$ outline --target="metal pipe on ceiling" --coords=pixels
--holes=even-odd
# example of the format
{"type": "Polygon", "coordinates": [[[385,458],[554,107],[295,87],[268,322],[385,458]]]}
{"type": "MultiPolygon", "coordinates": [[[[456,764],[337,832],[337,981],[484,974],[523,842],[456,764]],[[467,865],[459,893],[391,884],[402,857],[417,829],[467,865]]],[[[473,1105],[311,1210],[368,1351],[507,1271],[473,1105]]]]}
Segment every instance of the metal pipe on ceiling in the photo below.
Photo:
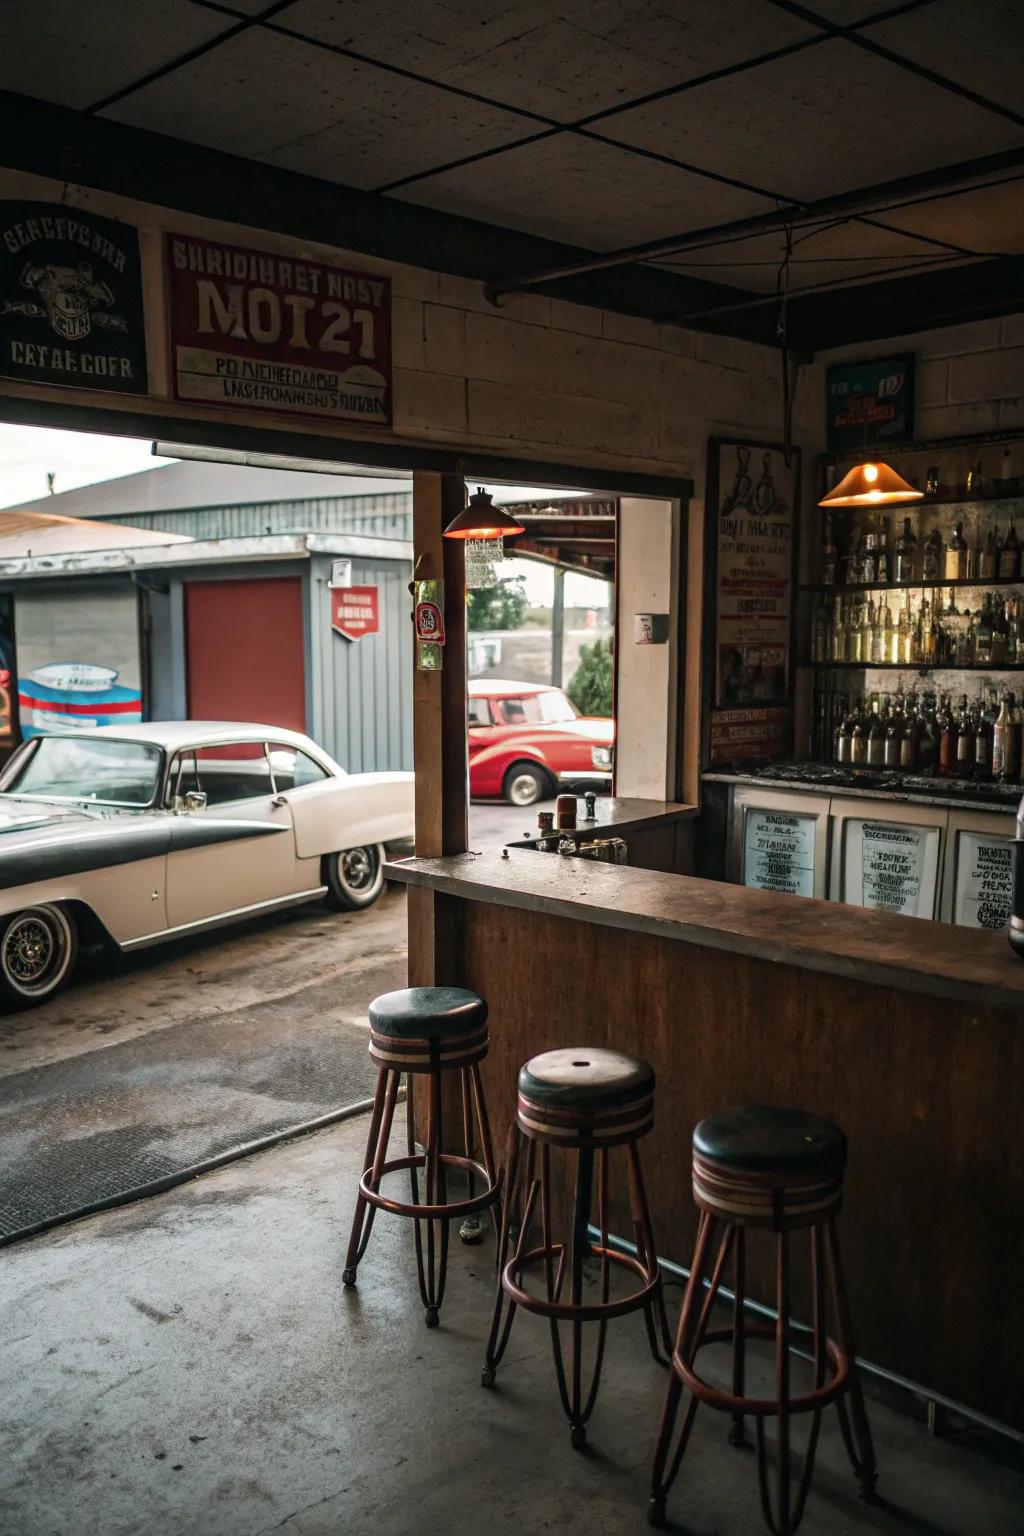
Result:
{"type": "Polygon", "coordinates": [[[585,274],[678,254],[697,247],[761,235],[837,217],[850,217],[881,212],[900,200],[925,192],[977,191],[972,184],[984,177],[1024,166],[1024,146],[853,191],[726,223],[590,257],[584,261],[540,270],[515,277],[496,280],[485,285],[485,294],[494,305],[506,294],[585,274]]]}

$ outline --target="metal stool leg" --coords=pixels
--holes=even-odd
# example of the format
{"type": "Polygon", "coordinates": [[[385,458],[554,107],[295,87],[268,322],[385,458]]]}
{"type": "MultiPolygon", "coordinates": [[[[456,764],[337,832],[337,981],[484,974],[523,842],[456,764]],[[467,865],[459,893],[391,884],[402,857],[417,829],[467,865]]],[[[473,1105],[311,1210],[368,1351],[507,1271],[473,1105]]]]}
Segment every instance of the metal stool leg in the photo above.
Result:
{"type": "MultiPolygon", "coordinates": [[[[629,1143],[627,1149],[631,1213],[634,1229],[634,1240],[638,1253],[652,1273],[657,1267],[658,1263],[637,1143],[629,1143]]],[[[668,1323],[663,1292],[659,1291],[643,1312],[651,1353],[656,1362],[663,1365],[667,1364],[672,1348],[672,1338],[668,1323]],[[659,1347],[659,1332],[664,1355],[659,1347]]]]}
{"type": "Polygon", "coordinates": [[[843,1438],[856,1476],[861,1483],[862,1495],[869,1502],[874,1500],[878,1474],[877,1463],[856,1362],[855,1343],[835,1220],[830,1216],[826,1229],[828,1261],[839,1346],[850,1362],[848,1389],[850,1411],[848,1416],[842,1395],[836,1401],[843,1438]]]}
{"type": "MultiPolygon", "coordinates": [[[[380,1068],[378,1074],[374,1101],[363,1164],[363,1174],[383,1160],[382,1153],[386,1153],[394,1111],[394,1103],[400,1074],[393,1074],[386,1068],[380,1068]]],[[[342,1280],[349,1287],[356,1285],[357,1267],[367,1247],[377,1208],[358,1194],[342,1280]]]]}
{"type": "Polygon", "coordinates": [[[538,1189],[533,1179],[535,1152],[535,1144],[530,1140],[523,1158],[523,1140],[514,1123],[510,1129],[500,1233],[498,1244],[497,1267],[498,1276],[494,1309],[481,1380],[483,1387],[494,1386],[496,1370],[505,1352],[517,1308],[514,1300],[507,1296],[501,1281],[502,1272],[510,1257],[513,1222],[519,1218],[513,1254],[516,1263],[520,1263],[525,1255],[528,1230],[538,1189]]]}
{"type": "MultiPolygon", "coordinates": [[[[735,1231],[733,1255],[734,1269],[733,1354],[732,1388],[734,1396],[743,1397],[745,1393],[746,1330],[745,1325],[746,1253],[746,1233],[742,1227],[735,1231]]],[[[737,1449],[746,1446],[745,1421],[742,1413],[734,1413],[728,1442],[737,1449]]]]}
{"type": "MultiPolygon", "coordinates": [[[[432,1328],[438,1326],[446,1279],[449,1239],[449,1221],[445,1218],[425,1218],[426,1254],[425,1269],[421,1262],[422,1246],[417,1244],[421,1296],[424,1300],[426,1326],[432,1328]]],[[[425,1199],[428,1207],[446,1203],[446,1166],[443,1160],[443,1118],[441,1070],[435,1061],[428,1075],[429,1106],[425,1174],[425,1199]]]]}

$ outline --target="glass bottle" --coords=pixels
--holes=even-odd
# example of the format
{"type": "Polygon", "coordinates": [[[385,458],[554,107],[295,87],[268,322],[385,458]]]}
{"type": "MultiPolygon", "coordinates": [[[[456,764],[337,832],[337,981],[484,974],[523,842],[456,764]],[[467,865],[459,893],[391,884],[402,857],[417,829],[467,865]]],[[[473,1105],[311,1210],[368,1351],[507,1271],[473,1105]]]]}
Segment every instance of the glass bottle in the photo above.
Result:
{"type": "Polygon", "coordinates": [[[899,768],[900,745],[903,721],[901,712],[898,705],[886,713],[885,726],[884,767],[899,768]]]}
{"type": "Polygon", "coordinates": [[[1009,640],[1009,626],[1004,606],[997,602],[993,605],[992,620],[992,631],[991,664],[997,667],[1005,666],[1008,660],[1009,640]]]}
{"type": "Polygon", "coordinates": [[[940,734],[937,721],[934,697],[932,697],[928,706],[925,710],[921,722],[921,727],[918,745],[918,771],[922,773],[933,773],[937,767],[940,741],[940,734]]]}
{"type": "Polygon", "coordinates": [[[835,600],[835,606],[830,638],[830,659],[834,662],[840,662],[846,660],[846,634],[845,605],[842,597],[837,596],[835,600]]]}
{"type": "Polygon", "coordinates": [[[937,465],[927,467],[924,492],[926,500],[938,500],[940,490],[939,469],[937,465]]]}
{"type": "Polygon", "coordinates": [[[967,544],[963,534],[963,521],[958,519],[951,540],[945,551],[944,576],[945,581],[956,581],[966,579],[967,571],[967,544]]]}
{"type": "Polygon", "coordinates": [[[991,767],[993,777],[1005,780],[1010,777],[1007,772],[1007,749],[1013,733],[1013,723],[1010,711],[1008,695],[1003,695],[1000,711],[993,728],[992,754],[991,767]]]}
{"type": "Polygon", "coordinates": [[[992,776],[993,736],[993,722],[983,713],[976,719],[975,729],[974,777],[981,781],[989,780],[992,776]]]}
{"type": "Polygon", "coordinates": [[[926,582],[936,582],[942,579],[943,549],[941,535],[935,528],[925,541],[923,549],[922,579],[926,582]]]}
{"type": "Polygon", "coordinates": [[[974,659],[976,665],[983,666],[992,665],[993,634],[991,599],[987,595],[977,622],[975,636],[974,659]]]}
{"type": "Polygon", "coordinates": [[[896,583],[901,584],[909,583],[913,579],[916,547],[917,540],[913,530],[911,519],[908,515],[904,518],[903,529],[896,542],[893,577],[896,583]]]}
{"type": "Polygon", "coordinates": [[[1019,563],[1020,551],[1013,518],[1011,517],[1009,523],[1006,537],[999,552],[999,560],[998,574],[1001,580],[1015,580],[1019,573],[1019,563]]]}
{"type": "Polygon", "coordinates": [[[985,479],[982,465],[980,459],[968,471],[965,478],[965,493],[968,498],[981,498],[985,493],[985,479]]]}
{"type": "Polygon", "coordinates": [[[835,754],[837,763],[848,766],[853,763],[852,745],[853,715],[852,711],[848,711],[842,719],[837,732],[835,754]]]}
{"type": "Polygon", "coordinates": [[[864,659],[861,653],[861,644],[862,622],[860,608],[853,608],[846,629],[845,647],[846,653],[845,658],[847,662],[858,664],[864,659]]]}
{"type": "Polygon", "coordinates": [[[869,597],[861,610],[861,626],[860,657],[861,661],[866,663],[871,660],[871,654],[872,638],[875,627],[875,612],[873,600],[869,597]]]}
{"type": "Polygon", "coordinates": [[[956,775],[962,779],[970,779],[973,775],[975,744],[975,728],[965,697],[963,697],[958,727],[956,762],[956,775]]]}
{"type": "Polygon", "coordinates": [[[918,753],[919,725],[914,711],[908,710],[901,733],[900,752],[900,769],[907,772],[914,772],[918,765],[918,753]]]}
{"type": "Polygon", "coordinates": [[[911,606],[910,594],[908,593],[905,607],[901,612],[899,622],[899,662],[905,665],[911,664],[913,660],[914,641],[915,635],[911,606]]]}
{"type": "Polygon", "coordinates": [[[945,777],[952,777],[956,775],[958,739],[958,727],[951,703],[947,700],[944,707],[941,723],[939,767],[940,774],[945,777]]]}
{"type": "Polygon", "coordinates": [[[867,740],[867,763],[869,767],[879,768],[884,767],[886,731],[876,704],[872,709],[868,717],[867,740]]]}
{"type": "Polygon", "coordinates": [[[984,548],[981,554],[977,576],[983,580],[995,579],[999,573],[1000,548],[994,525],[990,524],[987,535],[984,548]]]}
{"type": "Polygon", "coordinates": [[[861,703],[853,723],[851,734],[851,762],[854,767],[867,767],[868,743],[868,723],[861,703]]]}
{"type": "Polygon", "coordinates": [[[1005,775],[1008,782],[1018,782],[1021,778],[1022,762],[1024,762],[1024,720],[1014,695],[1010,693],[1007,698],[1010,718],[1010,729],[1007,737],[1005,775]]]}

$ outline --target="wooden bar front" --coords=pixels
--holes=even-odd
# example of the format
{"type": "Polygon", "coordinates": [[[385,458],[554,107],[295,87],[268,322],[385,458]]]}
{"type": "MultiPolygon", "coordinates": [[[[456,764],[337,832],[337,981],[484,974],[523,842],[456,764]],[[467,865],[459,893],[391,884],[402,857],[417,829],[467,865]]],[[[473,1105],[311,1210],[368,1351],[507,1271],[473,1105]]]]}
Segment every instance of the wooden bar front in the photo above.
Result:
{"type": "MultiPolygon", "coordinates": [[[[978,1001],[937,992],[836,974],[847,962],[791,963],[724,945],[721,932],[708,932],[708,943],[644,930],[621,912],[595,913],[593,904],[619,875],[640,876],[640,871],[579,870],[579,862],[521,853],[501,862],[508,888],[479,891],[435,873],[409,892],[413,906],[432,901],[437,980],[471,987],[489,1000],[492,1044],[484,1076],[496,1134],[502,1137],[513,1113],[517,1069],[530,1055],[553,1046],[597,1044],[648,1057],[658,1075],[655,1128],[642,1150],[660,1253],[686,1265],[696,1229],[690,1186],[690,1136],[697,1119],[720,1107],[759,1102],[796,1105],[834,1118],[850,1137],[850,1160],[841,1230],[862,1358],[1017,1429],[1024,1429],[1018,1374],[1024,1348],[1022,1211],[1024,1207],[1024,1128],[1018,1108],[1024,1058],[1024,1013],[1013,1003],[1024,969],[1010,954],[983,945],[961,963],[979,965],[978,1001]],[[540,865],[577,864],[569,879],[583,899],[575,917],[521,888],[538,883],[540,865]]],[[[908,947],[944,926],[885,917],[865,930],[878,933],[888,971],[898,976],[888,932],[908,947]]],[[[654,874],[660,892],[723,891],[705,882],[654,874]]],[[[426,861],[436,873],[466,860],[426,861]]],[[[848,922],[881,917],[846,908],[848,922]]],[[[779,943],[766,934],[753,947],[779,943]]],[[[952,947],[962,936],[944,928],[952,947]]]]}

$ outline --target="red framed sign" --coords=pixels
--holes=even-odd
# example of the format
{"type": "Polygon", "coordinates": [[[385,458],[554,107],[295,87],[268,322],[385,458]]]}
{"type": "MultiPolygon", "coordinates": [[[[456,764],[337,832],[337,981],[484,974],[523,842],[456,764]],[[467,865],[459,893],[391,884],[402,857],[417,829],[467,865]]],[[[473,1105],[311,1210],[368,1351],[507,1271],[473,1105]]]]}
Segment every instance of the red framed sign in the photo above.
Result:
{"type": "Polygon", "coordinates": [[[358,640],[367,635],[379,633],[380,626],[379,603],[379,588],[375,585],[331,589],[331,623],[334,630],[349,640],[358,640]]]}
{"type": "Polygon", "coordinates": [[[305,259],[178,234],[166,235],[171,385],[176,400],[303,414],[388,428],[392,415],[392,376],[390,346],[390,279],[354,272],[305,259]]]}

